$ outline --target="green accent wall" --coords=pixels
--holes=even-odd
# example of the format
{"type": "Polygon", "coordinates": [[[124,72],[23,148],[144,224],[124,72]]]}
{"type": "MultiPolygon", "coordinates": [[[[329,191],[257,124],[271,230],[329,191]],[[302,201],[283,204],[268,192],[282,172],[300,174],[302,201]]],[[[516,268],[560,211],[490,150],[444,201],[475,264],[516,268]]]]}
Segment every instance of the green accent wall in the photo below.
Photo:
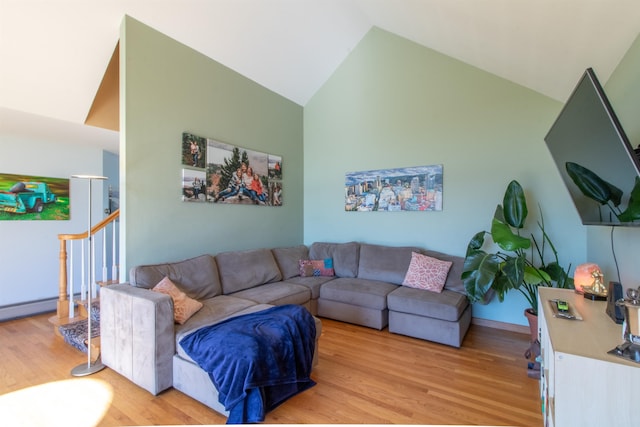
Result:
{"type": "Polygon", "coordinates": [[[129,17],[125,17],[121,27],[120,52],[121,98],[120,174],[122,229],[121,256],[121,278],[126,279],[130,266],[183,259],[203,254],[232,250],[295,245],[303,242],[303,182],[302,107],[282,97],[198,52],[129,17]],[[181,182],[182,176],[181,153],[182,135],[185,131],[250,149],[283,156],[283,207],[213,205],[209,203],[186,203],[181,201],[181,182]]]}
{"type": "MultiPolygon", "coordinates": [[[[543,209],[545,224],[564,265],[596,260],[611,269],[606,240],[592,228],[583,227],[543,140],[562,107],[562,103],[380,29],[372,29],[304,108],[270,91],[213,60],[127,16],[121,27],[121,129],[120,178],[122,219],[122,279],[131,265],[169,261],[220,251],[307,244],[317,241],[358,241],[399,246],[414,245],[462,256],[472,235],[490,227],[490,221],[509,181],[516,178],[524,187],[529,203],[531,225],[539,219],[538,204],[543,209]],[[183,203],[181,199],[181,134],[186,131],[251,149],[283,156],[284,184],[284,207],[278,208],[183,203]],[[444,169],[443,212],[360,213],[344,211],[344,175],[348,171],[442,164],[444,169]]],[[[633,78],[640,70],[640,49],[637,40],[606,86],[613,103],[633,141],[640,141],[640,130],[634,119],[640,86],[633,78]]],[[[526,302],[518,292],[511,292],[505,301],[473,306],[474,317],[524,325],[526,302]]],[[[625,241],[623,246],[630,252],[636,248],[637,236],[625,241]]]]}
{"type": "MultiPolygon", "coordinates": [[[[586,235],[544,142],[544,137],[561,109],[562,104],[538,93],[380,29],[373,28],[304,108],[304,240],[307,244],[317,241],[359,241],[400,246],[415,245],[457,255],[464,256],[469,239],[478,231],[489,229],[494,212],[510,180],[517,179],[524,188],[528,199],[531,225],[539,218],[537,203],[541,204],[547,229],[565,265],[584,262],[586,251],[586,235]],[[344,177],[346,172],[442,163],[444,179],[443,210],[439,212],[344,212],[344,177]]],[[[474,305],[474,317],[526,325],[523,313],[527,303],[518,292],[512,292],[502,304],[495,301],[486,306],[474,305]]]]}

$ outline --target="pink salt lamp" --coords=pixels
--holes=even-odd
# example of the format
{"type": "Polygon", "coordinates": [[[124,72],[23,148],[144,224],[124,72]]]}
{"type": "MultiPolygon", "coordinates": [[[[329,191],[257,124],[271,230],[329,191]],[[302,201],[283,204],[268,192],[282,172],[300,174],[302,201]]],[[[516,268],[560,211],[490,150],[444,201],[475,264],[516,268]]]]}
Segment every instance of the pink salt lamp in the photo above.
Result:
{"type": "Polygon", "coordinates": [[[593,263],[584,263],[576,267],[574,275],[574,283],[576,292],[582,294],[584,287],[590,287],[594,284],[594,279],[593,272],[601,272],[600,268],[597,264],[593,263]]]}

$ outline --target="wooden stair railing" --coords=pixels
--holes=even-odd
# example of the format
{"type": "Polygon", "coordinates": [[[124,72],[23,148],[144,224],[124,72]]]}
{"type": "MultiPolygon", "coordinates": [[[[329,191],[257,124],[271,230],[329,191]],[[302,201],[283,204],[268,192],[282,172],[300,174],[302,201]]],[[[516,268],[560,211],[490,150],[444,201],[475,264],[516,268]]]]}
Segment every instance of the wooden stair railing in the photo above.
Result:
{"type": "MultiPolygon", "coordinates": [[[[69,291],[69,286],[67,272],[67,241],[87,239],[87,232],[75,234],[59,234],[58,237],[60,243],[59,262],[59,288],[56,315],[49,320],[55,324],[63,324],[73,321],[73,315],[70,319],[70,311],[69,298],[73,298],[69,291]]],[[[92,236],[106,228],[110,224],[114,223],[119,217],[119,210],[116,210],[90,229],[92,236]]],[[[112,279],[106,281],[98,282],[101,286],[115,283],[119,280],[116,276],[118,263],[116,259],[113,259],[113,264],[112,279]]],[[[91,300],[91,291],[89,288],[88,293],[88,300],[91,300]]],[[[93,265],[89,268],[96,268],[93,265]]],[[[82,313],[83,317],[87,314],[82,313]]]]}

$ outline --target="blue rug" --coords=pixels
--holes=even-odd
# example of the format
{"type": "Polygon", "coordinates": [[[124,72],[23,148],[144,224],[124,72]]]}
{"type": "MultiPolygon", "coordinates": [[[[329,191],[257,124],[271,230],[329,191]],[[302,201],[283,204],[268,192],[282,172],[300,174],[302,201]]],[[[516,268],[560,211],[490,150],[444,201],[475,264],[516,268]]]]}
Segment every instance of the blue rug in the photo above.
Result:
{"type": "MultiPolygon", "coordinates": [[[[87,352],[87,346],[85,342],[88,338],[88,322],[86,319],[76,322],[59,326],[59,330],[65,342],[71,345],[82,352],[87,352]]],[[[100,315],[99,302],[92,302],[90,313],[92,322],[91,327],[91,338],[100,336],[100,315]]]]}
{"type": "MultiPolygon", "coordinates": [[[[71,345],[81,351],[87,353],[87,346],[85,342],[88,338],[88,323],[86,319],[81,321],[65,325],[59,326],[59,330],[65,342],[71,345]]],[[[100,324],[92,319],[91,329],[92,337],[96,337],[100,336],[100,324]]]]}

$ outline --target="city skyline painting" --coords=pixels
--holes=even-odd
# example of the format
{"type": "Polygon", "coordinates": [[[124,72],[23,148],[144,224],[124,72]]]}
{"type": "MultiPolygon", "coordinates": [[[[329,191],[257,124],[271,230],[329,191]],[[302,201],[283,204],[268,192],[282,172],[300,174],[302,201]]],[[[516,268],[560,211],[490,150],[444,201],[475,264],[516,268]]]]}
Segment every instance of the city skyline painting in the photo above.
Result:
{"type": "Polygon", "coordinates": [[[431,165],[410,167],[351,172],[345,173],[345,211],[355,212],[370,211],[442,211],[443,179],[443,165],[431,165]]]}

